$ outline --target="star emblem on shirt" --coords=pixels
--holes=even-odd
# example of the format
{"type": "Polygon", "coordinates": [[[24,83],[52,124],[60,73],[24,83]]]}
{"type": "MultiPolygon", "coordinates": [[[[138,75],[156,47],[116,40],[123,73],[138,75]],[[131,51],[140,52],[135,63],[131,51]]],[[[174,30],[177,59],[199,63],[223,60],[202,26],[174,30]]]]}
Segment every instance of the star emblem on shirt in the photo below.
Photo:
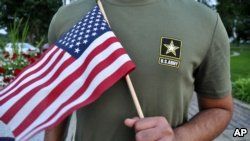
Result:
{"type": "Polygon", "coordinates": [[[175,55],[176,57],[176,50],[180,48],[179,47],[174,45],[174,42],[172,41],[171,40],[170,44],[163,44],[167,49],[166,54],[171,53],[175,55]]]}

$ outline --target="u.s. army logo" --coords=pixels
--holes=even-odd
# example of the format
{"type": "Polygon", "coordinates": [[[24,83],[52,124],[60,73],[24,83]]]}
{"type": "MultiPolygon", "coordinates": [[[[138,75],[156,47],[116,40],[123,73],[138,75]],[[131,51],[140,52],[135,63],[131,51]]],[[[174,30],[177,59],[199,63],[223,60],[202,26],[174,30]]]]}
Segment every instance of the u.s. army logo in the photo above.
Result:
{"type": "Polygon", "coordinates": [[[161,40],[160,51],[159,64],[163,65],[167,65],[173,67],[178,68],[180,64],[181,50],[182,42],[180,40],[164,37],[162,37],[161,40]]]}

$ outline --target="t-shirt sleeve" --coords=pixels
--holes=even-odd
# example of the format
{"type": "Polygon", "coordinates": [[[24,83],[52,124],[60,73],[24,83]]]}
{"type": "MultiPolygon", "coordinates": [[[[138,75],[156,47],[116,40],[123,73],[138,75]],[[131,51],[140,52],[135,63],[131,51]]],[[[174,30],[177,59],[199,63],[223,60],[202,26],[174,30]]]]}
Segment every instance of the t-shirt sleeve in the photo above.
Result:
{"type": "Polygon", "coordinates": [[[212,98],[221,98],[227,95],[231,91],[230,70],[230,46],[227,33],[219,15],[217,17],[217,22],[214,29],[213,37],[212,37],[210,46],[206,55],[200,66],[198,68],[195,73],[195,90],[200,96],[204,96],[212,98]]]}

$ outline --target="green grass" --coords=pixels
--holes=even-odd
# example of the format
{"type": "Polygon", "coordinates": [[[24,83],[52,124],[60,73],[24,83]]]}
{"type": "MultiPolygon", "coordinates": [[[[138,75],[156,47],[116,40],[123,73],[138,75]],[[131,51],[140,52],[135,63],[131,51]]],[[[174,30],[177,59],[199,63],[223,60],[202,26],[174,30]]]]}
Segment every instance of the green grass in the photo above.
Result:
{"type": "Polygon", "coordinates": [[[233,52],[237,52],[241,54],[240,55],[231,57],[231,74],[233,85],[233,93],[234,97],[247,103],[250,103],[250,44],[246,44],[238,46],[234,45],[231,45],[231,54],[233,54],[233,52]]]}
{"type": "Polygon", "coordinates": [[[232,44],[231,51],[231,55],[233,52],[237,52],[240,53],[240,56],[237,56],[231,57],[231,73],[232,81],[236,81],[237,79],[242,78],[250,77],[250,45],[246,45],[238,47],[234,47],[232,44]]]}

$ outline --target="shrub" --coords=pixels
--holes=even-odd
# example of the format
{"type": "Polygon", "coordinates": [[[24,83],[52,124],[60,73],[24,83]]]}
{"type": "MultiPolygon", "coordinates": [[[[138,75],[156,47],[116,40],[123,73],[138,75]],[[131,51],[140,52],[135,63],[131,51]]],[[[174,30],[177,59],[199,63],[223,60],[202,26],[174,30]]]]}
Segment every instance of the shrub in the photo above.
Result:
{"type": "MultiPolygon", "coordinates": [[[[27,54],[21,52],[17,43],[19,42],[24,43],[27,39],[27,37],[29,29],[28,22],[25,22],[25,26],[23,28],[21,32],[20,30],[21,26],[20,26],[22,23],[22,19],[18,20],[18,18],[11,27],[10,29],[11,29],[9,33],[8,32],[8,37],[13,46],[13,51],[11,52],[6,52],[4,49],[5,43],[4,41],[0,41],[0,45],[2,46],[0,49],[0,88],[5,86],[11,82],[21,71],[23,68],[32,63],[40,56],[40,53],[34,52],[30,52],[27,54]]],[[[41,44],[43,40],[39,43],[39,47],[41,44]]]]}
{"type": "Polygon", "coordinates": [[[233,93],[234,97],[247,103],[250,103],[250,78],[241,78],[237,80],[233,83],[232,87],[233,85],[233,93]]]}

